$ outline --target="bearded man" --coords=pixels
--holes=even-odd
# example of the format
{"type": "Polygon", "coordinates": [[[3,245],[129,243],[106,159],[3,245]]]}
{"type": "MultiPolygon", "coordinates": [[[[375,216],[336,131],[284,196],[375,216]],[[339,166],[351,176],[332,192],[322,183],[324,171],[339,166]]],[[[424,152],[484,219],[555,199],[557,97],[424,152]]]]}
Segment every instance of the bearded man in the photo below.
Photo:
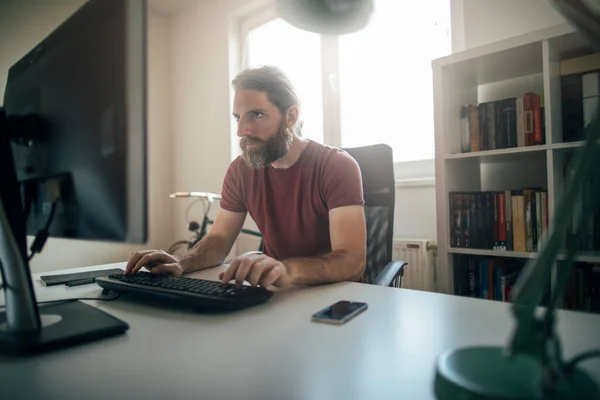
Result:
{"type": "Polygon", "coordinates": [[[245,281],[255,286],[283,288],[362,280],[366,263],[366,232],[361,174],[357,162],[345,151],[302,138],[299,123],[300,103],[295,89],[285,74],[272,65],[243,70],[231,83],[235,92],[233,107],[242,154],[231,163],[225,175],[219,212],[209,233],[189,251],[180,257],[175,257],[159,250],[148,250],[131,253],[125,274],[135,273],[145,266],[153,273],[166,273],[179,276],[185,273],[220,265],[229,253],[242,228],[247,214],[254,220],[263,237],[263,253],[236,257],[219,277],[224,284],[233,280],[239,285],[245,281]]]}

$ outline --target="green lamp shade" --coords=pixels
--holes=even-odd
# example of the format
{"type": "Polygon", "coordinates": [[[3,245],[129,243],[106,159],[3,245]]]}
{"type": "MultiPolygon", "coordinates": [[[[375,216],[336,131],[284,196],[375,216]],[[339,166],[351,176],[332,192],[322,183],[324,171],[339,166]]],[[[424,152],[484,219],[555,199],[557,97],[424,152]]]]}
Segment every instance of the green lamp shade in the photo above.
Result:
{"type": "Polygon", "coordinates": [[[279,15],[290,24],[300,29],[315,33],[337,35],[346,34],[358,31],[364,28],[369,22],[373,9],[373,4],[372,0],[277,0],[277,6],[279,15]]]}
{"type": "Polygon", "coordinates": [[[563,379],[558,381],[552,390],[544,392],[543,371],[540,364],[534,358],[521,355],[510,357],[503,355],[503,347],[470,347],[450,350],[441,355],[437,361],[434,387],[436,398],[441,400],[450,399],[454,400],[519,399],[600,399],[600,392],[592,379],[581,370],[575,369],[563,379]]]}

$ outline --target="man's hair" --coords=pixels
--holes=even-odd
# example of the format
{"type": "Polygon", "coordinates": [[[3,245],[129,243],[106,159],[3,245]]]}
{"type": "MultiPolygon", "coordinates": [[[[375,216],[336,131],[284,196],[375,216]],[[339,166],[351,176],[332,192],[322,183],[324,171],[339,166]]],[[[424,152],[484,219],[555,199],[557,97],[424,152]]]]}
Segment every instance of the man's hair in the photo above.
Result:
{"type": "MultiPolygon", "coordinates": [[[[254,90],[267,93],[268,98],[279,110],[284,118],[290,107],[295,106],[300,107],[300,102],[296,90],[289,79],[282,70],[274,66],[268,65],[248,68],[241,72],[233,79],[232,84],[235,91],[246,90],[254,90]]],[[[299,124],[296,124],[295,130],[300,133],[299,124]]]]}

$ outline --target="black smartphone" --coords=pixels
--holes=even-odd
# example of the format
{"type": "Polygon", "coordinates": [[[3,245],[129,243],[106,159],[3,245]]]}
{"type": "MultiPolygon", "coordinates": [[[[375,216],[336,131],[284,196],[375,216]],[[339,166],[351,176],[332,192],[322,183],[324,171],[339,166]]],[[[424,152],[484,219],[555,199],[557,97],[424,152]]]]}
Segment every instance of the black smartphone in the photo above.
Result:
{"type": "Polygon", "coordinates": [[[364,311],[368,308],[367,303],[362,302],[338,301],[338,302],[327,307],[312,315],[312,320],[318,322],[323,322],[335,324],[343,324],[364,311]]]}

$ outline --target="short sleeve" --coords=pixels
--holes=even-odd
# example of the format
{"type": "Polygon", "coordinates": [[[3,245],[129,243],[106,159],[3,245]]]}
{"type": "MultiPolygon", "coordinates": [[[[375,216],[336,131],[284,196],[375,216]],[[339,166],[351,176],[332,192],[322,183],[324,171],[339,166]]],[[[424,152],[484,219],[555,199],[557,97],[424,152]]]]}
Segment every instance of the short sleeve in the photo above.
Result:
{"type": "Polygon", "coordinates": [[[323,176],[323,191],[328,210],[343,206],[356,205],[364,206],[363,187],[360,167],[353,157],[343,150],[341,150],[332,154],[330,159],[326,166],[323,176]]]}
{"type": "Polygon", "coordinates": [[[241,189],[241,182],[239,158],[231,163],[228,168],[224,180],[222,190],[222,198],[220,202],[220,207],[228,211],[240,213],[248,211],[244,201],[243,193],[241,189]]]}

